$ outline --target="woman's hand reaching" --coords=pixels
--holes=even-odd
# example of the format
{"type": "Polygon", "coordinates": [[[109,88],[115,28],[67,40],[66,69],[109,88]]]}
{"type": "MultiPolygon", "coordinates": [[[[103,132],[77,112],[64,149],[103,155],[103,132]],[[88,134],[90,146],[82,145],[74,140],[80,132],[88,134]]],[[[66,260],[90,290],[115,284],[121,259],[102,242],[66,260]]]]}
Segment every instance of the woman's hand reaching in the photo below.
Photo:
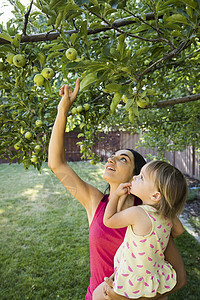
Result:
{"type": "Polygon", "coordinates": [[[76,85],[74,91],[72,89],[69,85],[66,85],[62,86],[60,92],[60,96],[62,96],[61,100],[58,106],[58,110],[63,110],[67,112],[68,111],[75,100],[77,96],[79,89],[79,77],[76,81],[76,85]]]}

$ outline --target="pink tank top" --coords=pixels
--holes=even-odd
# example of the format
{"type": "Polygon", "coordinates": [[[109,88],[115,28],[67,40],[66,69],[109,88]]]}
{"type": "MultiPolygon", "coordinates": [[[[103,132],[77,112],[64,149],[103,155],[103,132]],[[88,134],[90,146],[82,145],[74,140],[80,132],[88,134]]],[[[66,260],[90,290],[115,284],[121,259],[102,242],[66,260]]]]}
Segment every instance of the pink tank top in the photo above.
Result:
{"type": "MultiPolygon", "coordinates": [[[[88,288],[85,300],[92,300],[92,294],[96,287],[104,281],[104,277],[108,277],[112,275],[114,271],[114,256],[117,250],[123,241],[126,231],[127,227],[116,229],[106,227],[103,223],[103,219],[104,213],[108,200],[109,195],[105,195],[99,204],[96,211],[92,222],[89,229],[89,235],[90,257],[90,284],[88,288]]],[[[139,199],[135,198],[134,205],[138,205],[142,203],[139,199]]]]}

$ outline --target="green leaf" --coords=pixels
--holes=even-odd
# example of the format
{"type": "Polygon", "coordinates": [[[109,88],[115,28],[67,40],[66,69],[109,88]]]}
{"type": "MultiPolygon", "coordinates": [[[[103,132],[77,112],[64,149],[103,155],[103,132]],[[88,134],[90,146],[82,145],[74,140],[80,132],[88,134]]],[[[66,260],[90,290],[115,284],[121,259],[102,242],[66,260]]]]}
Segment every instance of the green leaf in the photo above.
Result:
{"type": "Polygon", "coordinates": [[[20,34],[16,34],[12,42],[12,43],[14,47],[19,49],[20,47],[21,35],[20,34]]]}
{"type": "Polygon", "coordinates": [[[134,98],[130,98],[132,99],[128,99],[125,106],[125,110],[127,110],[128,111],[133,104],[134,102],[134,98]]]}
{"type": "Polygon", "coordinates": [[[74,11],[81,10],[79,7],[79,6],[72,4],[67,4],[66,6],[65,4],[64,12],[65,10],[65,14],[66,14],[71,11],[73,10],[74,11]]]}
{"type": "Polygon", "coordinates": [[[8,41],[12,43],[13,41],[12,37],[7,33],[0,33],[0,38],[8,41]]]}
{"type": "Polygon", "coordinates": [[[104,92],[108,93],[117,92],[120,90],[120,84],[114,83],[110,84],[107,84],[105,87],[104,92]]]}
{"type": "Polygon", "coordinates": [[[132,109],[132,111],[136,117],[137,116],[139,115],[138,109],[138,105],[136,103],[135,101],[131,107],[132,109]]]}
{"type": "Polygon", "coordinates": [[[147,46],[145,46],[139,49],[135,52],[134,57],[142,55],[142,54],[147,52],[149,49],[149,47],[147,46]]]}
{"type": "Polygon", "coordinates": [[[92,6],[88,8],[88,10],[94,13],[99,15],[101,12],[100,7],[98,6],[92,6]]]}
{"type": "Polygon", "coordinates": [[[183,23],[189,25],[187,21],[187,19],[184,15],[180,14],[174,14],[166,18],[166,21],[171,22],[183,23]]]}
{"type": "Polygon", "coordinates": [[[50,82],[46,79],[45,79],[44,83],[45,91],[48,93],[46,94],[51,94],[51,87],[50,82]]]}
{"type": "Polygon", "coordinates": [[[17,6],[23,14],[25,11],[25,7],[21,2],[17,0],[18,1],[15,1],[17,6]]]}
{"type": "Polygon", "coordinates": [[[37,55],[37,57],[40,63],[41,68],[43,68],[46,62],[46,57],[42,52],[38,52],[37,55]]]}
{"type": "Polygon", "coordinates": [[[81,91],[93,83],[98,79],[97,77],[97,73],[89,73],[88,75],[84,77],[80,84],[80,91],[81,91]]]}
{"type": "Polygon", "coordinates": [[[121,34],[118,39],[118,41],[117,50],[121,53],[119,54],[123,55],[124,50],[126,46],[125,42],[126,34],[121,34]]]}
{"type": "Polygon", "coordinates": [[[79,36],[82,37],[82,38],[87,45],[87,20],[84,20],[81,25],[80,32],[79,36]]]}
{"type": "Polygon", "coordinates": [[[63,55],[63,53],[61,52],[54,52],[50,53],[47,57],[47,61],[48,61],[56,57],[63,55]]]}
{"type": "Polygon", "coordinates": [[[51,52],[57,50],[63,50],[63,45],[61,44],[55,44],[50,50],[51,52]]]}
{"type": "Polygon", "coordinates": [[[197,5],[197,3],[195,1],[191,0],[180,0],[189,6],[194,9],[196,9],[197,5]]]}
{"type": "Polygon", "coordinates": [[[117,107],[117,106],[121,100],[122,96],[122,94],[118,92],[116,92],[113,97],[110,107],[111,112],[114,112],[117,107]]]}
{"type": "Polygon", "coordinates": [[[84,137],[84,134],[83,133],[79,133],[77,137],[80,138],[80,137],[84,137]]]}
{"type": "Polygon", "coordinates": [[[70,37],[71,43],[74,45],[77,38],[79,34],[80,33],[73,33],[70,37]]]}

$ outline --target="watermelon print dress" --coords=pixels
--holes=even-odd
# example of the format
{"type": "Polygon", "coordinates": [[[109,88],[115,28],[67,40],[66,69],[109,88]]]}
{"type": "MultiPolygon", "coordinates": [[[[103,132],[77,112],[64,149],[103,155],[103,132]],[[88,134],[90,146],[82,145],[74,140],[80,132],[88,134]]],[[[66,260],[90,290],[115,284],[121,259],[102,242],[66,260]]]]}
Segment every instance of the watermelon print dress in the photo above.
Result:
{"type": "Polygon", "coordinates": [[[172,266],[166,261],[165,262],[164,252],[167,246],[172,225],[168,219],[160,216],[154,207],[147,205],[141,205],[140,207],[144,209],[152,223],[152,230],[147,236],[139,236],[133,233],[132,226],[128,226],[123,242],[117,251],[114,258],[115,276],[113,287],[114,290],[117,294],[122,295],[128,298],[135,299],[142,297],[153,297],[158,293],[162,294],[168,292],[173,289],[176,284],[176,273],[172,266]]]}

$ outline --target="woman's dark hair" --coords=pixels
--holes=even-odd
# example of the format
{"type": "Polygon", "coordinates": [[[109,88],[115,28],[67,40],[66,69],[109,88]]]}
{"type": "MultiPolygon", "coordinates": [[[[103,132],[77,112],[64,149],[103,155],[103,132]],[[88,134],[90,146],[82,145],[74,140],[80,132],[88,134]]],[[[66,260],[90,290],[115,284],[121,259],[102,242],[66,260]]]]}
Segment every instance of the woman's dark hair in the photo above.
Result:
{"type": "MultiPolygon", "coordinates": [[[[140,154],[136,151],[132,149],[125,149],[127,150],[131,152],[132,152],[132,153],[134,157],[134,163],[135,167],[134,170],[134,174],[132,175],[139,175],[140,173],[141,168],[146,164],[146,162],[142,155],[140,154]]],[[[104,194],[109,193],[110,191],[110,186],[109,183],[105,191],[104,190],[104,194]]]]}
{"type": "Polygon", "coordinates": [[[134,175],[139,175],[140,173],[141,168],[146,164],[146,162],[142,155],[140,154],[136,151],[132,149],[125,149],[127,150],[131,152],[132,152],[132,153],[134,157],[134,165],[135,163],[134,175]]]}

